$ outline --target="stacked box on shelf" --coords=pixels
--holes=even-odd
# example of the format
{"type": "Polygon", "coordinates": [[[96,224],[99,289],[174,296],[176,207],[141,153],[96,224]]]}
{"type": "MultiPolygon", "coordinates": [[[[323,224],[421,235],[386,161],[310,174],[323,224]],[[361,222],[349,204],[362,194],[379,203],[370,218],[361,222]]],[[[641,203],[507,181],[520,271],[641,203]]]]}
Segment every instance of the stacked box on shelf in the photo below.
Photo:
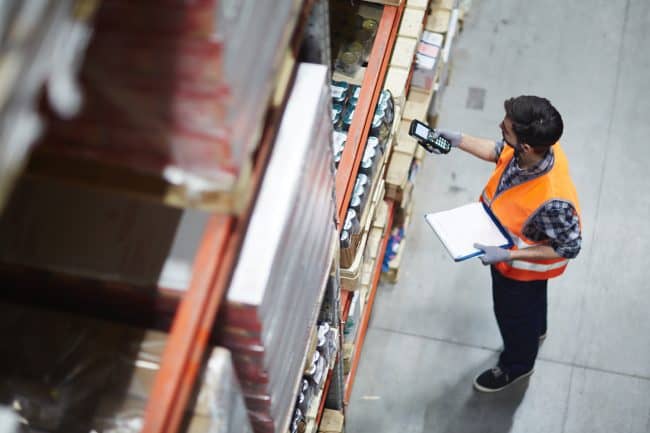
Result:
{"type": "Polygon", "coordinates": [[[433,33],[437,33],[443,35],[444,41],[440,49],[436,74],[433,84],[435,92],[429,105],[428,118],[432,120],[436,118],[441,101],[442,96],[449,80],[449,75],[451,71],[451,60],[452,48],[459,30],[458,23],[459,15],[458,0],[445,0],[433,4],[433,8],[427,18],[425,29],[433,33]]]}
{"type": "Polygon", "coordinates": [[[390,162],[387,167],[386,176],[386,197],[401,202],[404,191],[407,187],[409,180],[415,152],[418,146],[417,141],[408,135],[410,121],[402,120],[396,138],[390,162]]]}
{"type": "Polygon", "coordinates": [[[428,10],[427,9],[429,4],[429,0],[406,0],[406,7],[412,9],[428,10]]]}
{"type": "MultiPolygon", "coordinates": [[[[75,315],[10,304],[0,303],[0,332],[3,343],[0,353],[0,404],[11,406],[23,420],[27,430],[51,433],[119,432],[124,433],[139,433],[142,429],[145,410],[167,341],[167,334],[75,315]]],[[[252,433],[252,428],[248,419],[243,396],[233,369],[230,352],[223,348],[214,348],[201,375],[193,402],[185,414],[185,432],[252,433]]]]}
{"type": "Polygon", "coordinates": [[[197,205],[219,192],[229,193],[242,186],[249,169],[251,157],[262,131],[263,121],[279,64],[300,6],[298,0],[286,0],[265,4],[252,1],[231,1],[201,0],[193,2],[105,0],[97,13],[96,28],[81,73],[84,90],[84,108],[78,116],[65,121],[52,115],[49,129],[42,143],[45,150],[122,167],[157,178],[164,178],[168,183],[185,188],[188,204],[197,205]]]}
{"type": "MultiPolygon", "coordinates": [[[[326,86],[327,68],[321,65],[301,64],[298,70],[262,186],[260,190],[226,298],[226,304],[221,315],[223,326],[223,343],[232,350],[236,369],[240,379],[255,432],[285,432],[289,427],[308,348],[309,337],[314,331],[334,252],[335,227],[334,222],[335,208],[333,190],[334,181],[332,160],[329,86],[326,86]]],[[[319,379],[323,378],[323,371],[319,370],[319,379]]]]}
{"type": "Polygon", "coordinates": [[[341,411],[331,410],[326,410],[323,416],[321,425],[319,429],[319,433],[342,433],[344,430],[344,415],[341,411]]]}
{"type": "Polygon", "coordinates": [[[402,119],[396,139],[393,155],[387,170],[386,182],[387,186],[387,196],[399,202],[403,201],[404,197],[411,194],[413,186],[409,180],[413,171],[413,163],[418,160],[415,155],[419,147],[416,140],[408,135],[410,121],[415,120],[426,122],[428,110],[434,90],[434,86],[439,69],[439,59],[443,41],[443,35],[423,30],[417,43],[415,55],[416,60],[409,91],[402,113],[402,119]]]}
{"type": "Polygon", "coordinates": [[[424,103],[425,115],[433,92],[435,91],[435,86],[441,67],[440,57],[444,38],[443,34],[425,30],[419,42],[416,57],[416,65],[411,83],[411,93],[423,93],[425,96],[423,100],[418,102],[424,103]]]}
{"type": "MultiPolygon", "coordinates": [[[[385,86],[398,95],[396,98],[401,106],[401,115],[397,122],[398,131],[409,131],[402,125],[404,116],[408,116],[412,106],[407,99],[409,91],[409,77],[413,74],[414,61],[419,42],[423,31],[424,19],[428,2],[424,1],[407,2],[398,32],[398,37],[391,57],[390,66],[386,79],[385,86]]],[[[402,186],[402,180],[405,166],[409,164],[413,154],[408,154],[400,144],[402,132],[398,132],[395,136],[391,158],[386,170],[386,196],[393,199],[396,189],[402,186]]]]}

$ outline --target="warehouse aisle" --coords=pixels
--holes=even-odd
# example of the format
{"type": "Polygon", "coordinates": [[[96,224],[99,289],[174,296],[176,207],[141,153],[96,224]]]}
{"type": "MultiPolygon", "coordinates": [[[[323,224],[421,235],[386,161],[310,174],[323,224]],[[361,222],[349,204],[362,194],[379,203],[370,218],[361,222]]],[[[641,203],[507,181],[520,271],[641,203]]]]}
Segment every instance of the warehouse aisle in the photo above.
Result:
{"type": "Polygon", "coordinates": [[[646,82],[650,63],[650,3],[646,0],[577,0],[572,2],[500,0],[476,0],[456,48],[451,82],[443,101],[439,126],[497,138],[505,98],[525,93],[548,97],[565,117],[564,143],[581,200],[584,227],[582,252],[561,278],[549,282],[549,330],[531,379],[492,396],[475,392],[470,385],[475,374],[495,364],[501,342],[492,311],[489,270],[476,261],[454,264],[421,217],[425,212],[453,207],[476,199],[493,167],[458,151],[446,156],[429,156],[416,182],[416,206],[398,284],[380,286],[345,426],[348,433],[424,432],[428,433],[585,432],[650,433],[650,284],[648,280],[650,236],[650,179],[648,138],[650,134],[650,88],[646,82]],[[466,109],[470,87],[486,90],[483,109],[466,109]]]}

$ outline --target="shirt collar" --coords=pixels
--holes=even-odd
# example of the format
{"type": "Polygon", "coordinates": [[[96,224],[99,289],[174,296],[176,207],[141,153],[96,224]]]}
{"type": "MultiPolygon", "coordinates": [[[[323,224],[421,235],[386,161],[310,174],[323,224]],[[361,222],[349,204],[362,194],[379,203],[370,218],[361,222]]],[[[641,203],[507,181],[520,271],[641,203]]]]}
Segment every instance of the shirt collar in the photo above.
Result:
{"type": "Polygon", "coordinates": [[[545,173],[552,167],[554,160],[554,154],[551,147],[545,155],[538,163],[531,167],[526,169],[521,169],[517,163],[516,158],[513,158],[513,163],[516,170],[528,176],[536,175],[545,173]]]}

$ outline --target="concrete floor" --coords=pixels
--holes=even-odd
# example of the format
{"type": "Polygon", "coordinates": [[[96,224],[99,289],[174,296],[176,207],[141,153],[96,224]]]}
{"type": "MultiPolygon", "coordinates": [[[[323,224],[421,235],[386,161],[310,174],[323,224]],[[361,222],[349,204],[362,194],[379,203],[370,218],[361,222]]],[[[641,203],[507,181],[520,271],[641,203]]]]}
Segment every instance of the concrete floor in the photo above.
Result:
{"type": "Polygon", "coordinates": [[[563,276],[549,283],[549,330],[531,379],[493,396],[472,391],[473,376],[496,362],[501,341],[492,311],[489,271],[476,260],[454,264],[421,217],[423,213],[452,207],[476,200],[493,167],[462,152],[428,158],[417,179],[415,211],[398,285],[381,284],[346,420],[347,433],[421,432],[432,433],[581,432],[650,433],[650,257],[646,252],[650,244],[650,148],[648,144],[650,135],[650,2],[646,0],[576,0],[572,2],[503,0],[476,0],[456,47],[450,86],[444,96],[439,126],[497,139],[504,98],[521,94],[535,94],[549,98],[562,114],[566,125],[563,139],[580,197],[583,217],[583,250],[563,276]],[[469,88],[486,89],[484,109],[466,109],[469,88]]]}

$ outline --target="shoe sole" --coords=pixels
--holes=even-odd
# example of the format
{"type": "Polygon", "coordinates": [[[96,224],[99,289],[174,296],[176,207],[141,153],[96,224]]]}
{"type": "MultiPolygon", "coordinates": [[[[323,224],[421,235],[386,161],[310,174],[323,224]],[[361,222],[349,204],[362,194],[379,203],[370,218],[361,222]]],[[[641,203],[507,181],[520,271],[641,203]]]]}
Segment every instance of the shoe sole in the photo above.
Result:
{"type": "Polygon", "coordinates": [[[497,392],[509,387],[521,380],[530,376],[534,373],[534,368],[528,372],[523,374],[504,386],[502,387],[493,389],[484,387],[477,383],[477,380],[480,375],[475,378],[473,382],[473,385],[475,389],[481,392],[490,393],[497,392]]]}

